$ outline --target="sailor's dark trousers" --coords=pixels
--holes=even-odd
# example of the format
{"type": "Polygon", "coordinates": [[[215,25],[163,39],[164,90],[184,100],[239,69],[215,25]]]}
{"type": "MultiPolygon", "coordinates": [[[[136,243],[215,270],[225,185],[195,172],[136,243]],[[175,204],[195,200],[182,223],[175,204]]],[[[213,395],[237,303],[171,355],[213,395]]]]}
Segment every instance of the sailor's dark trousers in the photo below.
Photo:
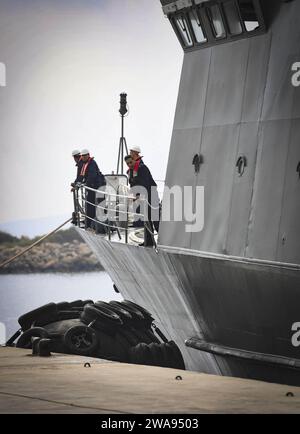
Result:
{"type": "Polygon", "coordinates": [[[93,224],[93,220],[90,219],[95,219],[96,213],[96,208],[91,204],[95,204],[96,195],[97,194],[93,191],[88,190],[87,193],[86,197],[86,201],[90,203],[86,203],[86,217],[87,215],[86,222],[86,228],[88,228],[92,226],[93,224]]]}

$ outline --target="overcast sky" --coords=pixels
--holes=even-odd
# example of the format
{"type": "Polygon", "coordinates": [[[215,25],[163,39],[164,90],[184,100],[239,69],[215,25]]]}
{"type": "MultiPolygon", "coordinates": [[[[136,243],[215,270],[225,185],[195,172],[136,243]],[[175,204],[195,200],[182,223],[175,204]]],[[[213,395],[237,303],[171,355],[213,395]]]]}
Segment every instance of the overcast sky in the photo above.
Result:
{"type": "Polygon", "coordinates": [[[120,134],[119,99],[120,92],[127,91],[130,113],[126,119],[125,134],[128,144],[140,145],[146,162],[157,179],[164,179],[165,175],[183,55],[182,50],[168,21],[163,14],[159,0],[0,0],[0,61],[6,65],[6,87],[0,87],[1,205],[0,223],[13,220],[39,218],[72,213],[72,196],[69,191],[69,185],[75,176],[75,169],[71,157],[71,151],[75,148],[89,147],[104,174],[116,170],[117,154],[120,134]]]}

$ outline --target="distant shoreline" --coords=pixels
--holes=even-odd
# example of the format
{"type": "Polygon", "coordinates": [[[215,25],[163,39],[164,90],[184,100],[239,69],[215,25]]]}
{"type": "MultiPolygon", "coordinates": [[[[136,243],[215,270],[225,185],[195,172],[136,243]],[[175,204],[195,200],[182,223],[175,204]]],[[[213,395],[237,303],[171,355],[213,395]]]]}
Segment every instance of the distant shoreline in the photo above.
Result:
{"type": "Polygon", "coordinates": [[[103,268],[99,267],[101,268],[89,269],[91,270],[75,271],[71,270],[69,271],[65,271],[45,270],[30,272],[32,271],[9,271],[11,272],[4,271],[0,272],[0,277],[3,276],[17,276],[38,275],[45,275],[49,274],[54,275],[80,275],[88,273],[104,273],[106,272],[103,268]]]}
{"type": "MultiPolygon", "coordinates": [[[[105,271],[100,263],[86,243],[76,237],[71,230],[59,232],[48,241],[37,246],[0,270],[0,275],[19,274],[59,273],[80,273],[100,271],[105,271]]],[[[5,241],[0,244],[0,263],[13,257],[24,249],[35,240],[23,239],[17,239],[5,241]]]]}

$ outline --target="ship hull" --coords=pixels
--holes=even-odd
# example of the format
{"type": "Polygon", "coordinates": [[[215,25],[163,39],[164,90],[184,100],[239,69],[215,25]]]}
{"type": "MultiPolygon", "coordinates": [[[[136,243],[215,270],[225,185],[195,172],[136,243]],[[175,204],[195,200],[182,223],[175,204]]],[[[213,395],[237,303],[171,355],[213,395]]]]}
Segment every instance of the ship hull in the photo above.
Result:
{"type": "Polygon", "coordinates": [[[134,301],[151,311],[159,326],[169,339],[174,340],[182,352],[187,369],[207,373],[256,379],[300,386],[300,349],[292,345],[292,325],[300,320],[299,305],[299,297],[300,279],[299,266],[229,257],[161,246],[158,250],[111,242],[95,234],[78,229],[85,242],[90,246],[124,298],[134,301]]]}

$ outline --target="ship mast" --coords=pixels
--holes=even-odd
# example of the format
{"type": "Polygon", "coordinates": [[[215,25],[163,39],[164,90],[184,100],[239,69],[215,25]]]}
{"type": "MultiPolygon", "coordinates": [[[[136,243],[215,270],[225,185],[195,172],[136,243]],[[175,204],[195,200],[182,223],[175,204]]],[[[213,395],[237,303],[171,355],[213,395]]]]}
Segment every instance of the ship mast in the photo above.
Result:
{"type": "Polygon", "coordinates": [[[125,93],[121,93],[120,96],[120,107],[119,112],[121,116],[121,135],[119,143],[118,160],[116,173],[119,174],[124,174],[124,166],[123,168],[124,160],[124,149],[126,152],[125,156],[126,155],[128,154],[128,150],[127,146],[126,139],[124,136],[124,118],[127,113],[128,113],[127,102],[127,94],[125,93]]]}

